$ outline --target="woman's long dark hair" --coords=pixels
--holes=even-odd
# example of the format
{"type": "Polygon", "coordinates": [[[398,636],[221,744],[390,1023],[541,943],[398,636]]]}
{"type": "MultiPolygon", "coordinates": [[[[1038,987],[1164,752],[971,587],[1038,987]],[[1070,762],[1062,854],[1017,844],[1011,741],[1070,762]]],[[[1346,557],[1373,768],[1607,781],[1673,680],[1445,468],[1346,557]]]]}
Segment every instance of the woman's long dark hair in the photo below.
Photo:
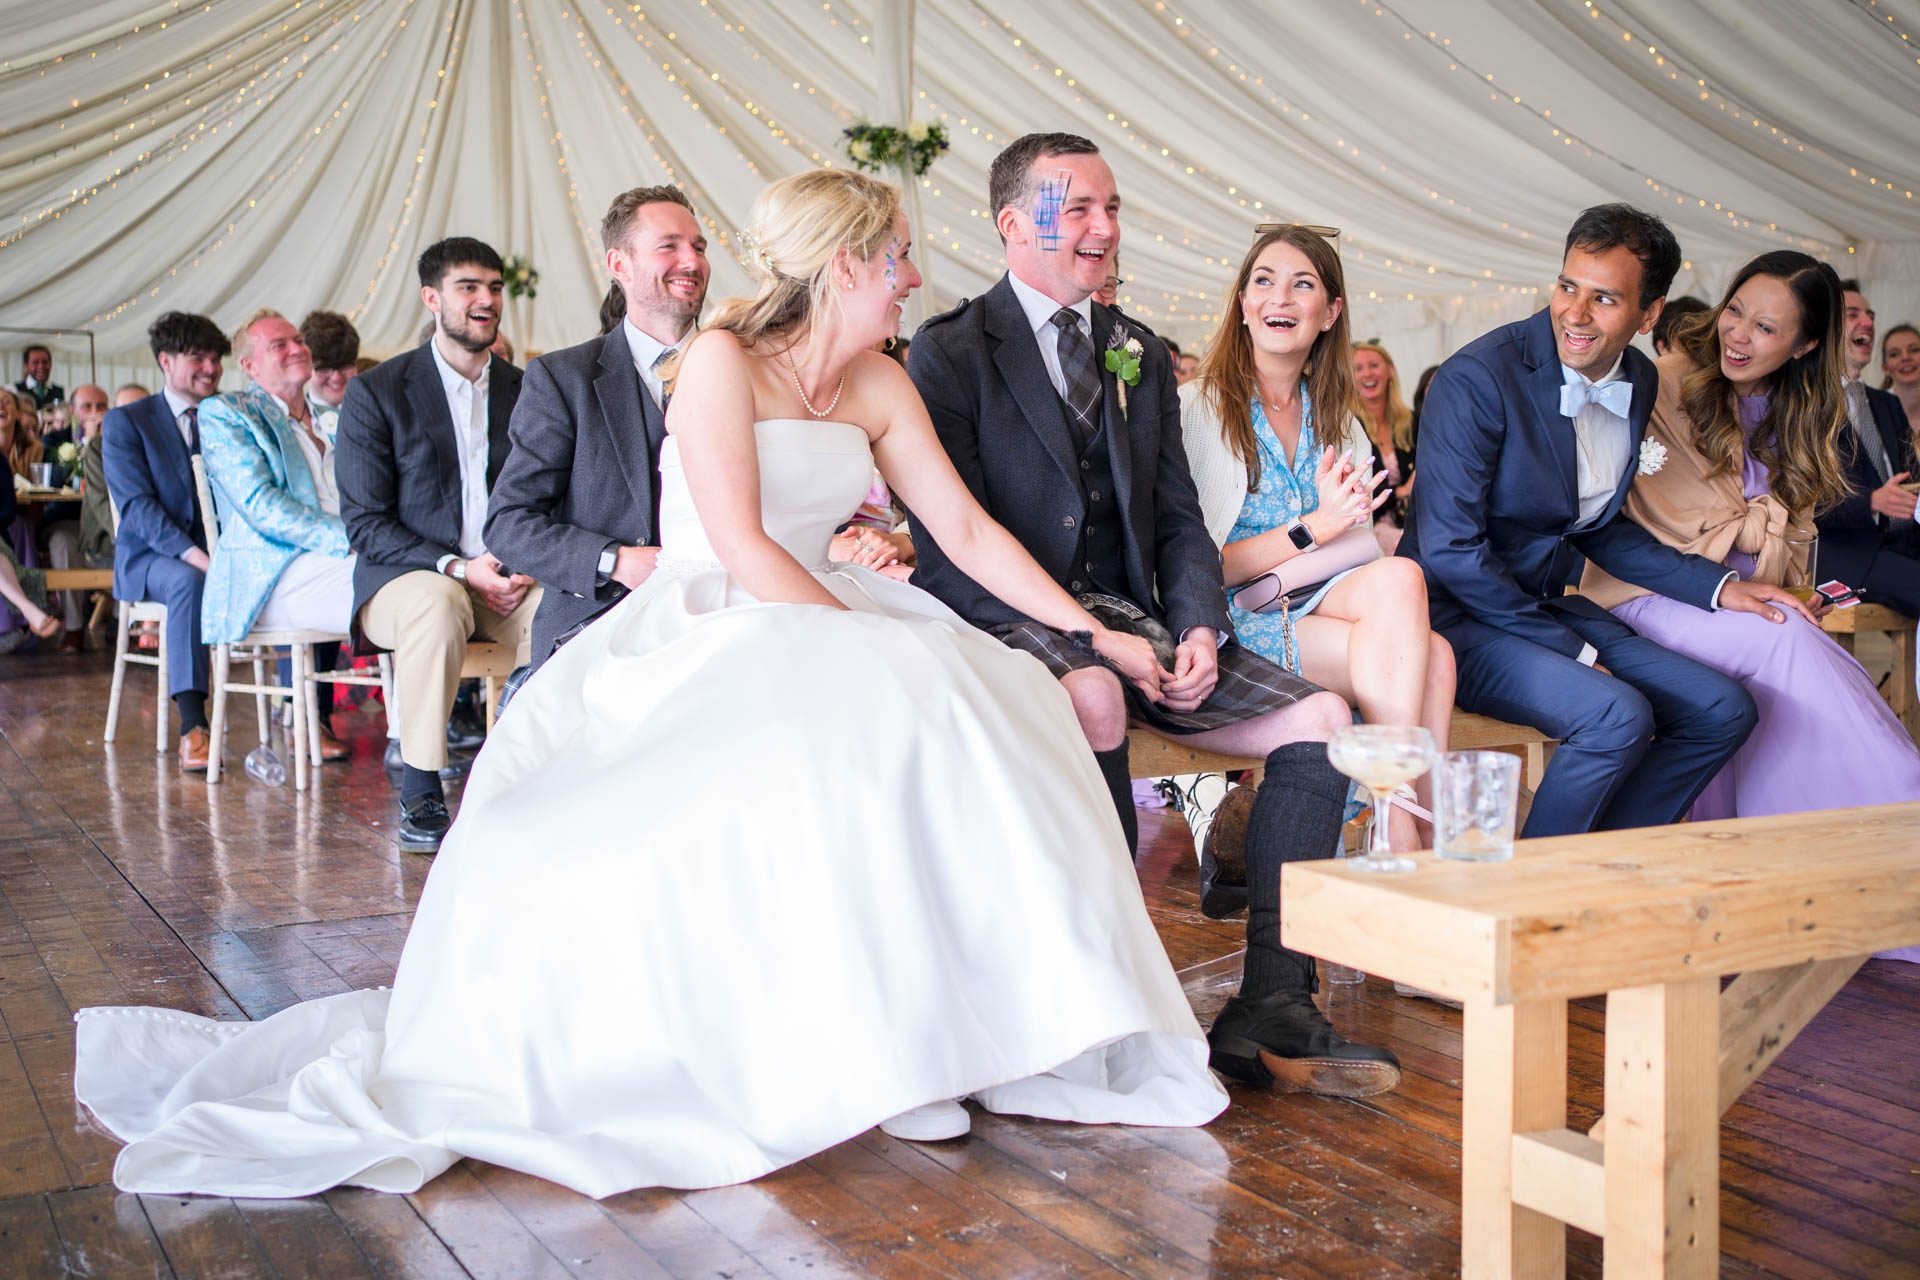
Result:
{"type": "Polygon", "coordinates": [[[1717,306],[1683,323],[1673,341],[1695,367],[1681,381],[1681,403],[1691,423],[1696,447],[1722,473],[1736,469],[1744,452],[1769,468],[1771,492],[1795,515],[1811,515],[1840,501],[1849,489],[1836,444],[1848,421],[1843,384],[1843,301],[1839,278],[1830,266],[1798,251],[1776,250],[1756,257],[1739,270],[1717,306]],[[1734,388],[1722,373],[1719,322],[1730,300],[1746,282],[1759,274],[1774,277],[1786,285],[1798,303],[1800,324],[1794,343],[1814,342],[1804,354],[1793,356],[1772,376],[1767,414],[1747,439],[1740,423],[1734,388]]]}

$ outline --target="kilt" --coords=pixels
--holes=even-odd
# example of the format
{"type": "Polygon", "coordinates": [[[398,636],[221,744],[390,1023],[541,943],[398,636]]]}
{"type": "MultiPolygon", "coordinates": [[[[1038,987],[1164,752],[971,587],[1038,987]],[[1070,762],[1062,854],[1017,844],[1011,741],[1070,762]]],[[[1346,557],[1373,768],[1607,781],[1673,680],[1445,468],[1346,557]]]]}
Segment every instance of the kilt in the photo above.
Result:
{"type": "MultiPolygon", "coordinates": [[[[1131,721],[1158,732],[1171,735],[1200,733],[1238,723],[1293,704],[1322,690],[1316,685],[1234,643],[1223,643],[1217,655],[1218,679],[1213,693],[1193,712],[1176,712],[1149,701],[1119,669],[1091,648],[1089,632],[1067,633],[1030,621],[987,628],[1005,643],[1040,659],[1058,679],[1076,670],[1100,667],[1114,672],[1127,696],[1131,721]]],[[[1141,636],[1153,644],[1164,666],[1169,666],[1175,642],[1163,622],[1130,606],[1124,611],[1096,606],[1094,597],[1082,600],[1106,627],[1141,636]]]]}

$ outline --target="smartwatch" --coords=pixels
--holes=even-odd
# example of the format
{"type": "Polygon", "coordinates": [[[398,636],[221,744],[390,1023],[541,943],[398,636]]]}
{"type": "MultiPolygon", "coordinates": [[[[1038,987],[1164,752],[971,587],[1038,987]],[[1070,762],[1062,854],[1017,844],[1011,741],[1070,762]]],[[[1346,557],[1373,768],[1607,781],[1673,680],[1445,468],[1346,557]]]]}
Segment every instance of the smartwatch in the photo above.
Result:
{"type": "Polygon", "coordinates": [[[1312,533],[1303,520],[1297,519],[1286,527],[1285,532],[1295,548],[1301,551],[1313,550],[1317,544],[1312,533]]]}
{"type": "Polygon", "coordinates": [[[597,575],[602,583],[610,581],[617,566],[617,549],[615,545],[610,545],[601,552],[597,565],[597,575]]]}

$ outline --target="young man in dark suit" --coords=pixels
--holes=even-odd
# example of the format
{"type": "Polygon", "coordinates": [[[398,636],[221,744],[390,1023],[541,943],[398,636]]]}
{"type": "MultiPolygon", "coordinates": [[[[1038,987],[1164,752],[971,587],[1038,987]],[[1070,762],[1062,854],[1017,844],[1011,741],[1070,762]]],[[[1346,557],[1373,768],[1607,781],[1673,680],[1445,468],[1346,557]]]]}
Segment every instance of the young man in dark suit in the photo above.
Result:
{"type": "Polygon", "coordinates": [[[1618,203],[1585,210],[1568,234],[1562,268],[1547,309],[1485,335],[1444,362],[1429,388],[1421,420],[1421,468],[1399,553],[1420,563],[1427,578],[1432,624],[1455,648],[1460,707],[1543,730],[1560,740],[1522,833],[1530,837],[1663,824],[1679,818],[1754,727],[1754,703],[1740,683],[1638,635],[1594,602],[1563,593],[1583,555],[1621,579],[1705,609],[1732,608],[1785,621],[1784,609],[1805,610],[1784,588],[1742,582],[1722,565],[1666,547],[1622,512],[1658,387],[1654,363],[1628,343],[1653,328],[1682,255],[1669,229],[1651,214],[1618,203]]]}
{"type": "MultiPolygon", "coordinates": [[[[1136,832],[1125,740],[1130,720],[1203,748],[1266,758],[1267,772],[1246,823],[1244,878],[1250,905],[1245,979],[1210,1031],[1214,1067],[1241,1080],[1360,1097],[1395,1087],[1400,1067],[1390,1051],[1343,1041],[1312,1002],[1314,960],[1279,943],[1279,878],[1285,860],[1330,857],[1337,846],[1348,782],[1327,762],[1326,737],[1350,718],[1344,701],[1232,644],[1219,554],[1204,526],[1182,443],[1174,366],[1157,336],[1091,297],[1104,283],[1119,244],[1119,199],[1111,171],[1092,142],[1070,134],[1034,134],[1015,141],[992,164],[990,200],[1010,271],[989,293],[923,325],[912,342],[909,369],[950,458],[976,498],[1056,580],[1107,624],[1153,641],[1165,667],[1142,684],[1126,681],[1079,636],[1063,634],[1012,611],[955,567],[937,544],[922,536],[913,580],[971,622],[1045,662],[1066,687],[1132,843],[1136,832]],[[1138,363],[1137,378],[1128,380],[1104,367],[1108,349],[1138,363]]],[[[1211,868],[1210,899],[1239,867],[1211,868]]]]}
{"type": "Polygon", "coordinates": [[[1842,347],[1849,375],[1845,386],[1850,421],[1839,448],[1853,491],[1845,501],[1815,517],[1819,532],[1817,575],[1822,582],[1834,578],[1861,592],[1864,598],[1911,616],[1920,615],[1920,526],[1915,523],[1916,494],[1905,486],[1920,472],[1905,411],[1893,393],[1865,385],[1862,376],[1873,352],[1877,318],[1855,279],[1842,280],[1847,343],[1842,347]]]}
{"type": "Polygon", "coordinates": [[[448,764],[446,727],[470,637],[513,646],[523,664],[539,592],[531,578],[511,571],[485,547],[483,532],[488,497],[509,452],[508,422],[520,389],[521,371],[488,351],[496,337],[503,293],[503,263],[491,246],[460,236],[431,245],[418,261],[422,300],[435,317],[434,334],[420,346],[349,381],[339,423],[334,472],[355,561],[353,609],[358,636],[395,653],[395,678],[402,761],[400,846],[414,852],[435,852],[450,823],[439,773],[448,764]]]}
{"type": "Polygon", "coordinates": [[[493,490],[485,532],[488,545],[505,561],[540,580],[545,590],[532,626],[532,659],[536,668],[569,636],[646,580],[658,554],[659,453],[665,438],[666,374],[694,332],[709,282],[706,242],[686,195],[671,185],[633,189],[617,197],[601,222],[606,267],[613,280],[607,301],[624,315],[604,336],[530,361],[511,423],[512,448],[493,490]]]}
{"type": "Polygon", "coordinates": [[[200,402],[218,391],[229,341],[208,317],[168,311],[149,328],[149,342],[164,378],[162,391],[108,412],[102,426],[102,459],[107,490],[121,520],[114,544],[114,596],[122,600],[159,602],[167,607],[164,642],[169,669],[170,694],[180,715],[179,767],[188,772],[204,772],[208,765],[209,736],[206,709],[209,664],[201,626],[202,593],[209,564],[191,461],[199,452],[198,414],[200,402]]]}

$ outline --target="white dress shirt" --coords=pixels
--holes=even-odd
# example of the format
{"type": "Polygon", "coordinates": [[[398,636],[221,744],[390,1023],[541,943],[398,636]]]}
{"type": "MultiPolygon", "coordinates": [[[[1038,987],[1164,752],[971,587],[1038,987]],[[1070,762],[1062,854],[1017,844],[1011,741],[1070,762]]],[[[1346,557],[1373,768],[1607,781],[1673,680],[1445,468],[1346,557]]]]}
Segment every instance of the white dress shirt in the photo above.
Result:
{"type": "MultiPolygon", "coordinates": [[[[483,530],[488,505],[487,474],[489,459],[488,400],[491,356],[476,379],[470,381],[446,361],[435,340],[428,343],[445,390],[455,433],[461,483],[461,513],[459,545],[460,556],[470,560],[484,553],[483,530]]],[[[443,571],[454,557],[442,557],[437,567],[443,571]]]]}
{"type": "MultiPolygon", "coordinates": [[[[1066,385],[1060,362],[1059,347],[1060,330],[1052,320],[1061,308],[1061,304],[1022,281],[1009,271],[1008,278],[1035,335],[1043,361],[1056,392],[1065,398],[1066,385]]],[[[1093,343],[1091,320],[1092,299],[1088,297],[1069,307],[1079,317],[1079,326],[1092,348],[1093,343]]]]}
{"type": "MultiPolygon", "coordinates": [[[[1627,468],[1631,446],[1631,428],[1628,419],[1616,414],[1595,400],[1584,405],[1574,419],[1577,464],[1576,489],[1579,510],[1574,529],[1585,530],[1594,527],[1612,499],[1627,468]]],[[[1625,352],[1600,379],[1591,379],[1562,364],[1563,382],[1570,386],[1579,381],[1590,381],[1597,386],[1618,379],[1625,352]]]]}
{"type": "MultiPolygon", "coordinates": [[[[332,449],[316,443],[312,435],[288,412],[289,426],[302,452],[321,507],[326,513],[336,516],[340,514],[339,496],[334,481],[334,454],[332,449]]],[[[276,395],[270,392],[269,396],[286,412],[290,407],[276,395]]],[[[313,414],[312,401],[308,400],[309,415],[313,414]]],[[[314,427],[318,432],[318,421],[314,419],[314,427]]]]}
{"type": "Polygon", "coordinates": [[[692,331],[691,326],[678,342],[671,345],[663,344],[633,324],[629,317],[622,321],[631,354],[640,377],[657,407],[664,410],[664,382],[656,368],[663,355],[679,351],[692,331]]]}
{"type": "Polygon", "coordinates": [[[188,419],[188,411],[197,407],[197,402],[189,401],[169,386],[163,386],[163,396],[183,441],[192,453],[192,429],[188,419]]]}

